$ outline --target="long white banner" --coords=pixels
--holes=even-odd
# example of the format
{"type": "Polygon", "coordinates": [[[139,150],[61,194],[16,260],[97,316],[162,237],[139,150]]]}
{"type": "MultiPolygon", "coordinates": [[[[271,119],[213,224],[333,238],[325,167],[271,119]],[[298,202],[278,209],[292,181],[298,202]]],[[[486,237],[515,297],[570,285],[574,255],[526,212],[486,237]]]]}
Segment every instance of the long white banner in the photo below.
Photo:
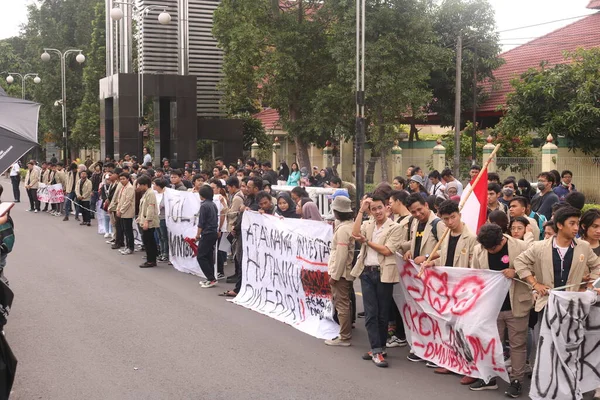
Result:
{"type": "Polygon", "coordinates": [[[419,268],[411,263],[405,263],[398,256],[398,264],[402,282],[394,287],[394,297],[403,318],[407,339],[416,355],[454,372],[488,381],[496,375],[508,382],[508,375],[504,364],[502,344],[500,343],[497,325],[497,317],[511,284],[511,280],[505,278],[502,273],[488,270],[478,270],[462,268],[440,267],[426,269],[422,276],[418,277],[419,268]]]}
{"type": "Polygon", "coordinates": [[[530,391],[530,399],[581,400],[583,394],[594,390],[600,386],[600,303],[596,303],[597,295],[593,292],[573,292],[551,291],[548,303],[545,309],[541,324],[540,336],[537,349],[537,356],[530,391]]]}
{"type": "Polygon", "coordinates": [[[39,182],[37,193],[37,197],[40,202],[55,204],[56,203],[64,203],[64,192],[61,184],[47,185],[39,182]]]}
{"type": "Polygon", "coordinates": [[[333,307],[327,267],[330,251],[330,244],[333,234],[331,226],[325,223],[310,220],[286,219],[247,211],[243,213],[242,228],[243,252],[243,279],[240,293],[232,302],[288,324],[303,332],[318,338],[329,339],[337,336],[340,327],[333,320],[333,307]]]}
{"type": "Polygon", "coordinates": [[[169,259],[175,268],[180,271],[204,277],[196,258],[194,250],[189,242],[196,242],[197,227],[200,204],[200,196],[196,193],[183,191],[179,191],[167,188],[164,193],[165,216],[169,238],[169,259]]]}

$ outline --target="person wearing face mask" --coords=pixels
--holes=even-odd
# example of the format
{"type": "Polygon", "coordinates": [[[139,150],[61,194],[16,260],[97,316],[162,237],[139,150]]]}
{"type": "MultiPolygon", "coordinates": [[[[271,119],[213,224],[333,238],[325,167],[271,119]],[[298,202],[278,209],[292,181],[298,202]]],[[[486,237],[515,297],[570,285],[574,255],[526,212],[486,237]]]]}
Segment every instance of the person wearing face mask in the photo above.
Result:
{"type": "Polygon", "coordinates": [[[573,173],[568,170],[564,170],[561,174],[561,179],[559,184],[553,189],[554,193],[558,196],[560,201],[564,201],[566,196],[571,193],[576,191],[575,185],[572,183],[573,173]]]}
{"type": "Polygon", "coordinates": [[[514,180],[512,179],[506,179],[503,183],[502,193],[502,197],[498,199],[499,201],[507,206],[509,205],[511,201],[517,193],[516,192],[516,184],[514,180]]]}
{"type": "Polygon", "coordinates": [[[537,184],[539,191],[533,198],[531,201],[531,207],[532,211],[545,216],[547,221],[552,218],[552,206],[560,201],[557,195],[553,192],[552,187],[554,183],[554,179],[553,175],[547,172],[543,172],[538,175],[538,182],[537,184]]]}

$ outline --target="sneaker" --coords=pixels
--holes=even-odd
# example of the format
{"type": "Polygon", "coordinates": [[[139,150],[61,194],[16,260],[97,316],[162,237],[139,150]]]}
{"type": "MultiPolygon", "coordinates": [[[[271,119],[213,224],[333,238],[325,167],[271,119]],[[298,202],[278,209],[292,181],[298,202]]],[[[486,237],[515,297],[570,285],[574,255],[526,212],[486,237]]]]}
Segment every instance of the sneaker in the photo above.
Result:
{"type": "Polygon", "coordinates": [[[235,273],[234,275],[228,276],[226,279],[226,283],[237,283],[238,277],[235,273]]]}
{"type": "Polygon", "coordinates": [[[109,239],[111,240],[107,240],[106,243],[109,244],[114,244],[115,242],[115,240],[113,239],[109,239]]]}
{"type": "Polygon", "coordinates": [[[469,377],[471,376],[463,376],[460,381],[460,384],[463,385],[470,385],[476,382],[477,380],[477,378],[469,377]]]}
{"type": "Polygon", "coordinates": [[[109,233],[105,233],[104,236],[104,238],[110,238],[113,236],[109,233]]]}
{"type": "Polygon", "coordinates": [[[396,336],[394,335],[387,339],[386,346],[388,348],[403,347],[407,346],[407,341],[402,339],[400,339],[396,336]]]}
{"type": "MultiPolygon", "coordinates": [[[[372,351],[368,351],[370,352],[367,352],[362,355],[362,359],[365,360],[372,360],[373,355],[372,351]]],[[[382,352],[383,357],[386,358],[387,356],[387,352],[382,352]]]]}
{"type": "Polygon", "coordinates": [[[119,249],[119,250],[123,249],[117,244],[113,243],[111,247],[111,249],[115,250],[119,249]]]}
{"type": "Polygon", "coordinates": [[[494,390],[498,389],[498,387],[495,379],[490,380],[490,382],[486,384],[482,379],[478,379],[475,383],[471,384],[469,388],[473,391],[494,390]]]}
{"type": "Polygon", "coordinates": [[[427,368],[438,368],[438,365],[430,361],[427,361],[425,365],[426,365],[427,368]]]}
{"type": "Polygon", "coordinates": [[[34,211],[34,209],[28,209],[25,211],[29,212],[34,211]]]}
{"type": "Polygon", "coordinates": [[[34,210],[34,213],[38,213],[39,210],[34,210]]]}
{"type": "Polygon", "coordinates": [[[324,343],[329,346],[336,346],[347,347],[351,346],[351,341],[347,340],[343,340],[339,337],[336,337],[330,340],[325,340],[325,342],[324,343]]]}
{"type": "Polygon", "coordinates": [[[125,250],[120,253],[123,255],[129,255],[134,253],[132,249],[126,248],[125,250]]]}
{"type": "Polygon", "coordinates": [[[414,353],[410,353],[407,357],[408,360],[414,362],[424,362],[425,360],[419,357],[415,354],[414,353]]]}
{"type": "Polygon", "coordinates": [[[510,385],[506,391],[505,390],[505,395],[508,397],[515,398],[519,397],[522,393],[522,386],[518,379],[516,379],[511,381],[510,385]]]}
{"type": "Polygon", "coordinates": [[[203,288],[211,288],[215,286],[216,286],[217,282],[218,281],[214,280],[212,281],[208,281],[200,282],[200,287],[203,288]]]}
{"type": "Polygon", "coordinates": [[[223,273],[219,273],[216,275],[216,279],[219,280],[221,280],[226,278],[224,274],[223,273]]]}
{"type": "Polygon", "coordinates": [[[379,367],[386,368],[388,367],[388,363],[383,356],[382,353],[376,353],[378,354],[373,354],[372,359],[372,360],[378,368],[379,367]]]}

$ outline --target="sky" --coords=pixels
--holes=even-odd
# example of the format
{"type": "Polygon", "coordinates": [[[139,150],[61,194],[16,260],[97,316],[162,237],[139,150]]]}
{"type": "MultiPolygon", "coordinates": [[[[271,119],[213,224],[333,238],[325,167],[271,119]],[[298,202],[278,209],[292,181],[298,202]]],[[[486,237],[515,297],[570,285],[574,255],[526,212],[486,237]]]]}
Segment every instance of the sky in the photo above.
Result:
{"type": "MultiPolygon", "coordinates": [[[[495,10],[497,29],[501,31],[540,23],[589,14],[594,11],[585,9],[590,0],[489,0],[495,10]]],[[[34,0],[0,0],[0,9],[4,10],[0,22],[0,39],[18,35],[19,27],[26,22],[26,6],[34,0]]],[[[576,21],[576,19],[559,22],[526,29],[522,29],[501,33],[501,42],[505,51],[517,45],[525,43],[531,39],[545,34],[576,21]]]]}

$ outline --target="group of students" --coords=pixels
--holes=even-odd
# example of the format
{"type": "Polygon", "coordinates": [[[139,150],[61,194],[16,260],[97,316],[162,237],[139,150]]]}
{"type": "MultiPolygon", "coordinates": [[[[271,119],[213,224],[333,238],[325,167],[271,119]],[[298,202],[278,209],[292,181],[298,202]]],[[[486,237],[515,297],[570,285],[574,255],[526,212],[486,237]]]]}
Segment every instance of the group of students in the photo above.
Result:
{"type": "MultiPolygon", "coordinates": [[[[499,177],[489,174],[488,193],[490,207],[487,222],[474,233],[462,222],[457,198],[431,202],[415,184],[406,190],[402,185],[406,180],[396,178],[393,187],[384,182],[364,198],[356,215],[347,212],[342,200],[335,199],[332,205],[336,221],[329,263],[329,272],[334,304],[340,324],[339,336],[324,343],[335,346],[350,346],[352,335],[351,293],[354,279],[360,279],[370,351],[363,355],[363,359],[372,361],[379,367],[388,367],[386,348],[408,346],[401,316],[392,296],[394,285],[400,281],[395,254],[399,253],[424,269],[439,266],[496,270],[511,280],[511,288],[496,319],[502,343],[506,338],[510,349],[510,385],[504,394],[511,398],[520,397],[525,376],[530,374],[534,359],[535,340],[539,335],[541,317],[548,300],[549,289],[579,291],[588,289],[600,273],[600,210],[593,209],[581,214],[586,197],[572,189],[560,200],[552,188],[555,181],[553,174],[544,172],[538,175],[538,193],[519,193],[514,179],[503,182],[505,189],[512,185],[512,193],[499,187],[499,177]],[[358,258],[354,257],[355,244],[361,249],[358,258]],[[532,211],[530,197],[536,206],[536,211],[532,211]],[[443,238],[438,250],[433,251],[443,238]],[[544,222],[539,227],[541,215],[544,222]]],[[[475,391],[498,389],[495,378],[488,382],[466,376],[460,382],[475,391]]],[[[452,373],[432,363],[426,362],[438,374],[452,373]]],[[[411,352],[407,359],[414,362],[425,362],[411,352]]],[[[462,214],[474,211],[463,209],[462,214]]],[[[442,183],[447,187],[452,181],[442,183]]]]}

